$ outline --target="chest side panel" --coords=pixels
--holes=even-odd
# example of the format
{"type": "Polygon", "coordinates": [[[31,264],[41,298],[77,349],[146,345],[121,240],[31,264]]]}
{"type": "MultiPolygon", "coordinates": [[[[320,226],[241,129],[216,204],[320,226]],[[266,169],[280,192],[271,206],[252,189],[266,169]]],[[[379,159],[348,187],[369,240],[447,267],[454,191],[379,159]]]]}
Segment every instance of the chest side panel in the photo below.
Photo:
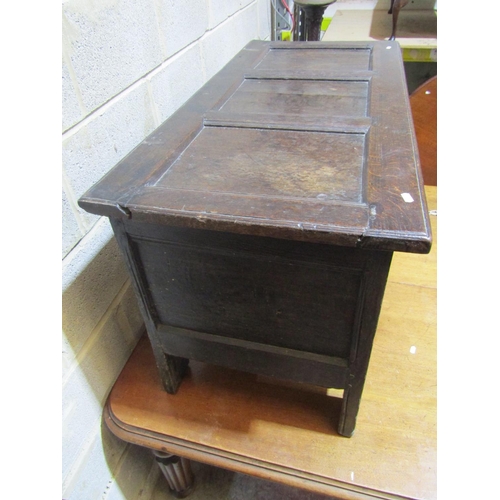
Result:
{"type": "Polygon", "coordinates": [[[149,226],[147,230],[131,231],[130,240],[140,263],[142,276],[159,324],[222,336],[348,359],[356,326],[357,309],[365,258],[362,254],[351,256],[352,250],[345,251],[324,245],[302,244],[288,242],[205,231],[200,235],[200,231],[149,226]]]}

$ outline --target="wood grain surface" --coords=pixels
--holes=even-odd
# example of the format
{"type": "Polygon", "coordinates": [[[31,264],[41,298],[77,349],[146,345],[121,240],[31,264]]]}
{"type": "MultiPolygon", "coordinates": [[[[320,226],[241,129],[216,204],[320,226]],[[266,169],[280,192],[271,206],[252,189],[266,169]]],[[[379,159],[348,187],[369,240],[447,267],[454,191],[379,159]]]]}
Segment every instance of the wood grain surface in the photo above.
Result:
{"type": "MultiPolygon", "coordinates": [[[[192,361],[182,385],[175,396],[163,391],[147,337],[141,341],[117,381],[109,397],[105,413],[107,424],[116,435],[127,441],[158,450],[163,450],[210,464],[346,499],[401,498],[428,500],[436,498],[436,290],[437,216],[431,215],[434,244],[429,255],[395,254],[387,285],[354,436],[350,440],[340,436],[334,431],[341,401],[336,391],[259,376],[192,361]]],[[[426,187],[429,209],[436,210],[436,187],[426,187]]]]}
{"type": "Polygon", "coordinates": [[[424,181],[426,185],[437,185],[437,76],[435,76],[416,89],[410,96],[410,101],[419,151],[420,160],[424,181]]]}
{"type": "Polygon", "coordinates": [[[400,47],[396,42],[274,42],[252,41],[219,72],[79,200],[80,206],[89,212],[114,218],[176,226],[387,251],[427,253],[432,244],[400,47]]]}

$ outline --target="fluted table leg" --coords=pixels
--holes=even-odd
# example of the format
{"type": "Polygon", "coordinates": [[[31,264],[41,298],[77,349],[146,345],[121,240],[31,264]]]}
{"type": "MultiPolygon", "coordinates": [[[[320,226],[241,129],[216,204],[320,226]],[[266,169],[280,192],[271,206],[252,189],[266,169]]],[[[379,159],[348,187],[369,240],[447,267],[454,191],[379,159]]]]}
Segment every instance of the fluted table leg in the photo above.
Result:
{"type": "Polygon", "coordinates": [[[169,453],[153,450],[157,462],[171,490],[177,498],[185,498],[194,490],[194,477],[189,460],[169,453]]]}

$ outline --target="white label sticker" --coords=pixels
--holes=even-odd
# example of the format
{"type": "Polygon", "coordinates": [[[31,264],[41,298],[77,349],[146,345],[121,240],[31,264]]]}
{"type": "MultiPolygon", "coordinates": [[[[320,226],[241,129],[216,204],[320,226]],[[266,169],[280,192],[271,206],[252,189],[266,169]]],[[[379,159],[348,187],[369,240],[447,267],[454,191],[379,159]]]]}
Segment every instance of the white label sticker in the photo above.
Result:
{"type": "Polygon", "coordinates": [[[410,203],[414,201],[413,197],[408,193],[401,193],[401,195],[404,201],[408,203],[410,203]]]}

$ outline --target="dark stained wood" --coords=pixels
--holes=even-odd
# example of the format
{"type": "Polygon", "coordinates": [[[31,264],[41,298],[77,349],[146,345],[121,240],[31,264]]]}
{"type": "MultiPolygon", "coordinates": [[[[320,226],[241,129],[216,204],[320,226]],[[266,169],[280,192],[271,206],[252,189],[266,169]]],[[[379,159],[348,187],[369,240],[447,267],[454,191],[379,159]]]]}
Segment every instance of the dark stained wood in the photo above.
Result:
{"type": "Polygon", "coordinates": [[[263,113],[277,115],[296,115],[298,118],[306,107],[311,116],[348,116],[352,117],[361,116],[366,116],[369,85],[367,81],[353,82],[345,82],[339,81],[332,85],[329,81],[262,79],[256,78],[252,79],[246,79],[229,100],[221,107],[220,111],[228,113],[250,114],[263,113]]]}
{"type": "MultiPolygon", "coordinates": [[[[192,361],[181,388],[174,397],[163,391],[152,351],[146,338],[141,341],[124,368],[111,392],[105,408],[105,421],[114,434],[128,442],[235,471],[347,500],[399,499],[432,500],[437,499],[436,440],[436,278],[437,243],[428,255],[396,253],[391,266],[357,422],[356,436],[352,439],[344,439],[331,430],[338,425],[341,402],[338,392],[192,361]]],[[[426,186],[430,209],[436,209],[436,186],[426,186]]],[[[437,216],[431,216],[431,224],[437,237],[437,216]]]]}
{"type": "Polygon", "coordinates": [[[362,180],[364,141],[364,134],[336,134],[319,132],[315,133],[290,130],[255,129],[223,126],[205,127],[179,158],[175,161],[156,186],[164,189],[213,193],[228,193],[251,196],[258,192],[260,197],[311,199],[315,201],[319,194],[325,194],[325,199],[358,203],[362,202],[362,180]],[[278,153],[279,159],[273,169],[269,168],[269,159],[278,153]],[[196,175],[185,175],[195,167],[196,175]],[[336,152],[335,157],[331,155],[332,150],[336,152]]]}
{"type": "Polygon", "coordinates": [[[122,219],[111,218],[110,222],[112,226],[126,265],[132,279],[132,284],[134,288],[141,312],[154,352],[156,365],[160,374],[162,384],[165,391],[172,394],[176,393],[188,366],[189,362],[188,358],[169,355],[165,353],[157,333],[155,311],[154,305],[150,300],[146,285],[143,280],[141,274],[141,264],[134,255],[130,245],[129,238],[124,228],[122,219]]]}
{"type": "MultiPolygon", "coordinates": [[[[255,241],[255,250],[249,252],[246,239],[241,243],[235,235],[227,235],[231,245],[224,242],[216,246],[221,239],[206,231],[194,247],[183,238],[182,231],[177,231],[174,237],[168,239],[132,238],[142,269],[142,280],[147,283],[147,292],[154,307],[158,324],[181,325],[183,328],[264,343],[270,338],[274,338],[274,345],[294,349],[347,358],[350,351],[352,333],[363,274],[370,254],[362,256],[364,261],[359,268],[355,267],[358,262],[348,259],[335,247],[329,248],[330,263],[315,260],[315,246],[307,243],[308,258],[299,259],[287,254],[285,246],[274,253],[266,245],[267,241],[255,241]],[[304,296],[315,297],[314,302],[304,300],[304,296]]],[[[150,235],[156,234],[153,225],[150,235]]]]}
{"type": "Polygon", "coordinates": [[[322,386],[343,389],[344,396],[338,431],[348,437],[353,433],[393,251],[429,253],[431,234],[400,50],[396,43],[278,43],[252,42],[168,120],[83,196],[79,203],[84,209],[109,217],[132,277],[165,390],[175,394],[191,359],[322,386]]]}
{"type": "MultiPolygon", "coordinates": [[[[429,252],[431,241],[418,161],[415,156],[416,145],[411,123],[404,73],[399,46],[390,42],[350,43],[296,42],[270,43],[254,41],[105,177],[81,198],[80,205],[90,212],[120,218],[130,215],[137,220],[154,220],[166,224],[196,227],[224,231],[392,251],[429,252]],[[270,102],[266,93],[249,92],[255,101],[254,129],[250,131],[233,118],[224,123],[232,106],[242,106],[242,90],[247,84],[259,85],[258,73],[263,74],[259,84],[272,88],[271,79],[301,83],[305,93],[308,85],[320,86],[318,80],[327,84],[321,102],[329,102],[330,115],[317,115],[318,102],[309,109],[309,99],[305,94],[299,98],[289,83],[286,97],[275,97],[282,102],[267,113],[262,113],[262,100],[270,102]],[[221,135],[221,128],[240,144],[249,144],[245,152],[228,138],[224,148],[212,153],[225,158],[231,170],[204,173],[208,178],[197,176],[198,168],[207,168],[202,161],[192,164],[183,160],[210,138],[221,135]],[[269,178],[248,188],[248,179],[253,170],[274,172],[277,167],[281,169],[282,182],[287,181],[289,172],[302,172],[302,178],[322,176],[305,196],[295,191],[270,191],[269,178]],[[331,95],[338,84],[345,91],[350,81],[349,99],[358,94],[360,81],[369,87],[365,104],[368,121],[353,129],[352,120],[359,117],[359,103],[355,106],[347,124],[342,99],[331,95]],[[345,181],[353,182],[352,175],[360,175],[362,199],[346,207],[338,197],[332,203],[331,192],[341,193],[345,181]],[[208,188],[193,192],[177,183],[170,187],[167,177],[188,183],[207,180],[208,188]],[[269,132],[261,145],[268,150],[264,159],[255,150],[265,130],[269,132]],[[317,130],[315,135],[300,125],[304,122],[311,124],[315,119],[317,130]],[[340,173],[337,155],[345,157],[347,171],[340,173]],[[290,113],[282,131],[279,126],[281,115],[290,113]],[[405,202],[401,193],[408,193],[415,202],[405,202]],[[333,176],[334,182],[325,190],[325,179],[333,176]],[[212,125],[215,113],[221,113],[216,128],[212,125]],[[291,107],[283,114],[283,103],[288,101],[291,107]],[[206,114],[210,114],[211,126],[203,120],[206,114]],[[335,148],[335,154],[327,154],[326,149],[335,148]],[[247,156],[250,152],[258,154],[252,159],[247,156]]],[[[251,101],[245,104],[247,121],[251,121],[251,101]]]]}
{"type": "Polygon", "coordinates": [[[252,69],[276,71],[285,71],[289,74],[293,74],[297,68],[306,73],[311,71],[318,72],[322,71],[329,72],[338,70],[343,72],[349,82],[349,71],[360,71],[369,69],[372,55],[372,47],[367,43],[334,44],[322,42],[297,43],[291,44],[274,42],[261,61],[252,68],[246,68],[246,72],[252,69]]]}
{"type": "Polygon", "coordinates": [[[425,185],[437,185],[437,76],[435,76],[416,89],[410,96],[410,101],[418,146],[420,161],[425,185]]]}
{"type": "Polygon", "coordinates": [[[363,283],[359,291],[358,307],[362,308],[357,311],[358,317],[358,331],[354,330],[349,361],[349,370],[348,381],[344,387],[343,402],[338,430],[341,435],[350,437],[354,433],[357,415],[363,390],[374,338],[377,326],[391,260],[393,255],[387,252],[371,253],[363,278],[363,283]]]}
{"type": "Polygon", "coordinates": [[[322,387],[344,388],[348,380],[348,361],[341,358],[272,345],[222,336],[166,326],[159,326],[159,335],[164,338],[165,349],[171,354],[177,354],[190,357],[197,360],[237,369],[244,367],[248,372],[307,383],[322,387]]]}

